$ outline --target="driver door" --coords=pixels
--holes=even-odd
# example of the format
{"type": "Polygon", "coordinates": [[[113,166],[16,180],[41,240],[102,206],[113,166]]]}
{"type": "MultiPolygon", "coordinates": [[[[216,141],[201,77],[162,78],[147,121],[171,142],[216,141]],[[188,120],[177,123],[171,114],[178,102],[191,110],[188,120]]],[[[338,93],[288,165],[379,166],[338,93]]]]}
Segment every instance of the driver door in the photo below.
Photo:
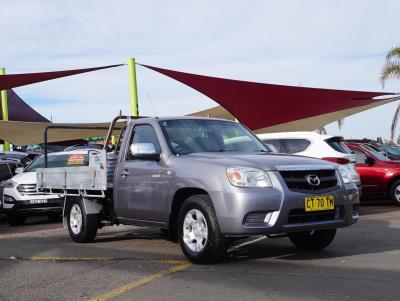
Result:
{"type": "Polygon", "coordinates": [[[382,189],[381,190],[382,184],[382,180],[385,173],[386,172],[384,167],[380,166],[379,162],[375,158],[375,162],[372,166],[365,161],[367,156],[371,157],[371,155],[366,152],[363,152],[360,150],[352,148],[356,158],[356,170],[360,175],[362,186],[363,192],[368,193],[380,193],[382,189]]]}
{"type": "Polygon", "coordinates": [[[146,159],[134,159],[130,152],[131,148],[144,143],[153,145],[156,152],[160,153],[161,149],[155,132],[152,126],[148,124],[143,124],[135,126],[129,139],[128,147],[124,158],[119,164],[116,175],[118,183],[116,195],[116,212],[118,217],[123,219],[130,220],[134,223],[141,223],[152,222],[159,223],[165,221],[165,205],[167,184],[166,175],[166,169],[163,167],[162,160],[146,159]]]}

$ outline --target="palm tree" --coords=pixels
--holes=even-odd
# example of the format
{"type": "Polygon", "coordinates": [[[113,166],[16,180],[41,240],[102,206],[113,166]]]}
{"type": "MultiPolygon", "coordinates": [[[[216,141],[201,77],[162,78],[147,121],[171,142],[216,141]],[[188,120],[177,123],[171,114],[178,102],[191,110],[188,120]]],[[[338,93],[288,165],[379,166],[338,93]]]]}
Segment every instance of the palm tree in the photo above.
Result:
{"type": "MultiPolygon", "coordinates": [[[[393,47],[387,54],[385,59],[385,63],[382,70],[380,78],[383,88],[387,80],[395,78],[396,79],[400,79],[400,46],[396,47],[393,47]]],[[[395,133],[397,126],[400,113],[400,104],[399,104],[394,114],[391,126],[391,141],[394,142],[395,133]]]]}
{"type": "Polygon", "coordinates": [[[317,129],[314,131],[317,133],[326,135],[327,133],[326,128],[325,130],[325,125],[322,125],[317,129]]]}

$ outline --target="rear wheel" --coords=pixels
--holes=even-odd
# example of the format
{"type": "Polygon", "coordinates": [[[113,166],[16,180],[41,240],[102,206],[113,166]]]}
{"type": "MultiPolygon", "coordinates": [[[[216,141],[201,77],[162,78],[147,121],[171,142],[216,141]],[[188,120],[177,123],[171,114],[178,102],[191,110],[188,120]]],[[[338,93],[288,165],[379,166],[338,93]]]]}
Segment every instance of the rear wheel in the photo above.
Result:
{"type": "Polygon", "coordinates": [[[67,221],[69,233],[71,238],[76,242],[81,243],[85,243],[92,242],[96,236],[99,223],[97,214],[86,214],[84,208],[83,203],[81,199],[75,199],[69,203],[67,214],[67,221]]]}
{"type": "Polygon", "coordinates": [[[394,204],[397,206],[400,206],[400,180],[396,180],[392,185],[390,189],[390,196],[393,203],[394,204]]]}
{"type": "Polygon", "coordinates": [[[6,217],[6,219],[7,223],[11,226],[16,226],[24,224],[26,217],[25,216],[9,214],[6,217]]]}
{"type": "Polygon", "coordinates": [[[289,233],[288,236],[292,243],[298,248],[304,250],[320,250],[326,248],[333,241],[336,234],[336,229],[329,229],[327,230],[318,230],[299,232],[289,233]]]}
{"type": "Polygon", "coordinates": [[[225,238],[221,235],[217,219],[215,210],[208,195],[195,195],[188,198],[183,204],[179,214],[178,223],[178,235],[181,248],[187,258],[194,263],[199,264],[208,264],[217,262],[223,260],[226,250],[226,245],[225,238]]]}

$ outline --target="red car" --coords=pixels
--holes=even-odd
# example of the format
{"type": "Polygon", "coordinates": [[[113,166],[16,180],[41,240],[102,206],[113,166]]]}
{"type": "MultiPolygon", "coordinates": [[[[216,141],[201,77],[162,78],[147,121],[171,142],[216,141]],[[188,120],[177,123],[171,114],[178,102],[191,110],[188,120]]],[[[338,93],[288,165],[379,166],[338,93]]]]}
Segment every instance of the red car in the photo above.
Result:
{"type": "Polygon", "coordinates": [[[361,178],[362,190],[363,196],[390,197],[394,204],[400,206],[400,161],[393,161],[386,157],[382,154],[373,150],[366,145],[358,143],[346,143],[347,146],[353,151],[356,156],[356,169],[361,178]]]}

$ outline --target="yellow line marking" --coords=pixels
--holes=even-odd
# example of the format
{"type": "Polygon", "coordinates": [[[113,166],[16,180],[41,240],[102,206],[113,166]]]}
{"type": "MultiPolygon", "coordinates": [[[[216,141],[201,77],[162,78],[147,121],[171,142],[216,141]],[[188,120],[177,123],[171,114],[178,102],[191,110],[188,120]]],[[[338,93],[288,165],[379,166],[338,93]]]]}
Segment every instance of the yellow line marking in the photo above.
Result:
{"type": "Polygon", "coordinates": [[[192,263],[186,262],[181,262],[180,264],[173,267],[167,270],[164,270],[154,274],[145,277],[130,283],[126,284],[115,289],[93,298],[92,298],[87,301],[105,301],[118,296],[130,290],[146,284],[159,279],[167,275],[181,271],[186,269],[190,267],[192,263]]]}
{"type": "Polygon", "coordinates": [[[45,257],[37,256],[33,256],[31,257],[23,257],[20,259],[31,261],[105,261],[116,260],[115,258],[107,257],[80,257],[82,258],[76,257],[45,257]]]}
{"type": "Polygon", "coordinates": [[[9,260],[13,260],[36,261],[55,261],[53,262],[60,261],[131,261],[141,263],[151,263],[162,264],[173,265],[185,263],[181,260],[167,259],[143,260],[137,260],[132,258],[126,257],[117,258],[109,257],[64,257],[42,256],[35,256],[15,257],[0,257],[0,260],[4,261],[9,260]]]}

